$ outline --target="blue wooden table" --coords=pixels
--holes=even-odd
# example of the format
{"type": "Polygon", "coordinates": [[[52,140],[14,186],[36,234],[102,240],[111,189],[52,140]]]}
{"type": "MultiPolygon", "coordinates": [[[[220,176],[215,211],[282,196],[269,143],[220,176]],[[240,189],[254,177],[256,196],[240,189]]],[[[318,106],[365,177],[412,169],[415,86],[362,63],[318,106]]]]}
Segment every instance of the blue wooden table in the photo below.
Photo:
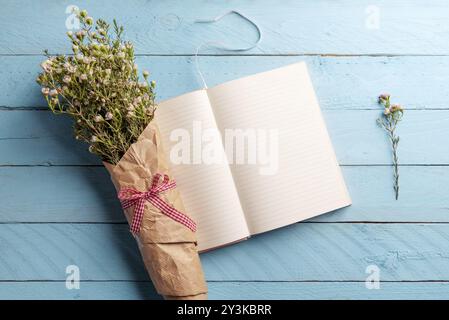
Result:
{"type": "Polygon", "coordinates": [[[194,67],[194,49],[205,40],[220,40],[237,47],[251,44],[258,36],[251,24],[235,15],[209,25],[193,23],[198,18],[212,18],[234,8],[254,19],[261,27],[264,39],[256,49],[238,54],[209,49],[203,51],[200,62],[209,86],[298,61],[307,62],[341,167],[353,201],[353,206],[318,218],[255,237],[248,241],[201,255],[212,299],[242,298],[299,299],[344,299],[449,298],[449,18],[449,3],[445,0],[378,1],[374,0],[242,1],[60,1],[4,0],[1,5],[0,32],[0,299],[77,299],[135,299],[158,298],[146,274],[134,240],[129,233],[107,173],[98,160],[87,152],[86,146],[72,139],[70,122],[47,111],[35,79],[46,48],[53,53],[69,53],[69,44],[65,35],[68,5],[86,8],[93,17],[116,18],[125,25],[127,38],[135,43],[139,67],[150,70],[158,83],[158,98],[164,99],[199,88],[200,83],[194,67]],[[394,200],[389,146],[385,134],[374,123],[380,112],[376,97],[385,90],[407,109],[399,130],[401,141],[399,146],[401,193],[399,200],[394,200]],[[68,290],[65,285],[68,265],[78,265],[81,279],[80,289],[68,290]],[[373,265],[380,273],[380,289],[367,289],[365,282],[373,265]]]}

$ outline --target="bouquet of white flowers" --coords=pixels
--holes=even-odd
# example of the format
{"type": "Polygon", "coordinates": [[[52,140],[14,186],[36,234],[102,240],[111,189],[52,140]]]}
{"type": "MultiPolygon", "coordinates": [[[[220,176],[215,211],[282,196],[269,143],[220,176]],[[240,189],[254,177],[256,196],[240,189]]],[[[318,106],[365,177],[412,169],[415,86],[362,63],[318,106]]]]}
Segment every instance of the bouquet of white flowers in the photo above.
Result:
{"type": "Polygon", "coordinates": [[[123,28],[114,21],[113,25],[114,33],[110,33],[110,25],[105,21],[100,19],[95,23],[85,10],[78,12],[81,29],[75,33],[67,32],[72,44],[73,56],[58,55],[53,57],[46,52],[48,59],[41,64],[43,71],[37,78],[50,109],[57,114],[65,114],[73,117],[75,138],[90,143],[89,151],[99,156],[110,173],[123,206],[126,218],[137,241],[148,272],[158,292],[168,299],[207,299],[207,289],[197,250],[195,232],[196,228],[195,224],[186,213],[174,180],[170,175],[167,161],[164,157],[157,127],[151,122],[156,108],[155,99],[155,81],[148,81],[149,75],[148,71],[143,71],[143,81],[139,82],[138,70],[135,61],[133,44],[122,40],[123,28]]]}

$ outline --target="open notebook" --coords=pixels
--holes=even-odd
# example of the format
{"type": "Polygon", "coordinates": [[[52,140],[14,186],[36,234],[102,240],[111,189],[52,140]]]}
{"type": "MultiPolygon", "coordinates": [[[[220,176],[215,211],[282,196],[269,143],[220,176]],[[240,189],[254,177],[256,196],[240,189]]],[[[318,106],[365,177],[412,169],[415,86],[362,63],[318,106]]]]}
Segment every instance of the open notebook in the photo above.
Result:
{"type": "Polygon", "coordinates": [[[204,251],[238,241],[253,235],[281,227],[325,213],[352,204],[329,138],[305,63],[301,62],[284,67],[231,81],[208,89],[194,91],[159,103],[156,115],[156,121],[160,129],[164,151],[167,155],[187,212],[198,224],[197,234],[199,250],[204,251]]]}

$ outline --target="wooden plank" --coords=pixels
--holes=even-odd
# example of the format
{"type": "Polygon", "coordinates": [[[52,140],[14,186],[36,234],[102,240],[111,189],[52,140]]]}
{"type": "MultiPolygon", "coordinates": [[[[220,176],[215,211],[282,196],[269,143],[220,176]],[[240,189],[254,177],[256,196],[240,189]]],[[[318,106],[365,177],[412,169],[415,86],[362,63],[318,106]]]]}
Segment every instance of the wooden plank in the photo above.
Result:
{"type": "Polygon", "coordinates": [[[430,299],[435,300],[448,299],[448,284],[443,282],[407,283],[380,283],[380,290],[370,290],[365,287],[365,283],[331,282],[300,283],[296,282],[229,282],[221,283],[208,283],[210,292],[209,294],[211,299],[240,299],[244,300],[249,299],[301,300],[327,300],[332,299],[341,300],[352,299],[350,300],[403,299],[414,299],[423,300],[430,299]]]}
{"type": "MultiPolygon", "coordinates": [[[[293,300],[348,299],[359,300],[382,299],[403,299],[432,300],[449,299],[449,284],[445,282],[393,282],[381,283],[379,290],[367,290],[364,283],[354,282],[208,282],[209,299],[237,300],[256,299],[293,300]]],[[[159,299],[150,282],[80,282],[80,290],[67,290],[64,282],[40,282],[0,282],[0,299],[12,300],[16,299],[35,300],[53,299],[72,300],[106,299],[111,300],[122,300],[159,299]]]]}
{"type": "MultiPolygon", "coordinates": [[[[254,56],[252,57],[200,57],[199,62],[208,85],[211,86],[244,76],[272,69],[300,61],[306,60],[322,109],[378,109],[377,96],[383,92],[392,92],[395,101],[400,102],[409,109],[448,109],[449,91],[447,84],[447,76],[449,72],[449,56],[403,57],[334,57],[302,56],[296,57],[254,56]]],[[[40,56],[0,56],[0,106],[5,108],[26,107],[45,107],[45,102],[41,95],[39,86],[34,81],[40,69],[39,65],[44,58],[40,56]]],[[[157,91],[158,99],[165,99],[200,88],[200,82],[195,67],[194,57],[138,57],[136,61],[141,69],[148,69],[158,84],[157,91]]]]}
{"type": "Polygon", "coordinates": [[[103,167],[67,167],[63,168],[53,167],[18,167],[12,168],[2,167],[0,171],[0,203],[0,222],[20,222],[24,221],[35,222],[58,222],[62,221],[79,222],[124,222],[123,212],[117,199],[116,193],[108,174],[103,167]]]}
{"type": "MultiPolygon", "coordinates": [[[[55,116],[49,112],[41,111],[0,111],[0,150],[8,151],[0,153],[0,165],[101,165],[100,161],[87,151],[87,144],[74,140],[71,122],[68,118],[55,116]]],[[[376,120],[380,115],[380,111],[374,110],[323,110],[324,115],[337,157],[341,165],[391,165],[391,156],[390,145],[385,132],[377,126],[376,120]]],[[[446,144],[449,133],[449,110],[434,110],[430,111],[416,110],[410,110],[405,113],[404,119],[398,129],[401,140],[398,153],[401,164],[414,165],[428,164],[437,165],[449,165],[449,153],[446,144]],[[434,146],[443,146],[438,148],[434,146]]]]}
{"type": "MultiPolygon", "coordinates": [[[[295,225],[254,237],[250,240],[214,251],[202,254],[201,258],[207,279],[211,281],[365,281],[367,275],[365,271],[368,266],[375,265],[379,268],[381,281],[408,281],[449,280],[449,249],[443,245],[449,238],[449,224],[333,224],[310,223],[295,225]]],[[[139,281],[147,279],[135,242],[125,225],[97,224],[0,224],[0,242],[2,254],[0,258],[0,281],[37,281],[56,280],[65,281],[67,265],[78,265],[82,280],[121,281],[139,281]]]]}
{"type": "MultiPolygon", "coordinates": [[[[124,222],[124,218],[113,187],[106,170],[100,167],[0,167],[0,222],[124,222]]],[[[449,166],[400,167],[401,191],[399,201],[394,200],[392,188],[392,178],[391,167],[383,166],[351,167],[342,167],[346,183],[353,201],[352,206],[313,219],[322,222],[358,222],[362,221],[379,222],[401,222],[405,221],[426,222],[449,222],[449,200],[446,189],[449,184],[449,166]]]]}
{"type": "MultiPolygon", "coordinates": [[[[337,54],[448,54],[449,44],[446,38],[449,31],[449,22],[447,18],[448,3],[444,0],[421,1],[411,0],[405,5],[403,1],[370,0],[314,1],[286,1],[280,6],[276,0],[213,2],[188,2],[180,0],[161,3],[156,1],[137,0],[133,1],[103,0],[93,2],[77,1],[76,6],[87,8],[94,17],[101,17],[111,21],[114,17],[126,26],[126,38],[134,42],[138,53],[145,54],[180,54],[193,53],[196,47],[205,41],[221,41],[237,47],[247,46],[256,39],[256,31],[251,24],[236,16],[231,16],[213,25],[195,24],[196,19],[213,18],[231,9],[238,9],[258,23],[263,33],[263,40],[258,47],[249,53],[258,54],[332,53],[337,54]]],[[[65,35],[68,2],[22,0],[5,2],[2,8],[3,16],[0,26],[4,35],[0,40],[0,54],[39,54],[46,48],[53,52],[69,53],[69,44],[65,35]],[[39,32],[30,32],[38,26],[39,32]]]]}

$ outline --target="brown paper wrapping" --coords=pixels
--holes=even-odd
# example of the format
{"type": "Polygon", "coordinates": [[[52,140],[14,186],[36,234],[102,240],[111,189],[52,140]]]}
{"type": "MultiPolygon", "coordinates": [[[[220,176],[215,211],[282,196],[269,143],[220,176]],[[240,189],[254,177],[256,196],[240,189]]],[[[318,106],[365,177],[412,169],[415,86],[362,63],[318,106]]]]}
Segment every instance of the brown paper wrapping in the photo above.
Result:
{"type": "MultiPolygon", "coordinates": [[[[135,235],[145,266],[158,293],[163,295],[165,299],[188,300],[207,299],[207,289],[197,249],[196,236],[190,229],[167,216],[147,201],[145,207],[140,233],[135,235]]],[[[168,165],[162,148],[158,130],[156,124],[150,123],[142,133],[137,142],[132,145],[116,166],[104,163],[110,174],[117,191],[125,187],[130,187],[143,192],[149,190],[153,175],[157,173],[168,174],[172,181],[168,165]]],[[[174,188],[159,195],[163,200],[180,211],[188,215],[184,207],[178,190],[174,188]]],[[[123,210],[129,225],[133,221],[134,207],[123,210]]]]}

